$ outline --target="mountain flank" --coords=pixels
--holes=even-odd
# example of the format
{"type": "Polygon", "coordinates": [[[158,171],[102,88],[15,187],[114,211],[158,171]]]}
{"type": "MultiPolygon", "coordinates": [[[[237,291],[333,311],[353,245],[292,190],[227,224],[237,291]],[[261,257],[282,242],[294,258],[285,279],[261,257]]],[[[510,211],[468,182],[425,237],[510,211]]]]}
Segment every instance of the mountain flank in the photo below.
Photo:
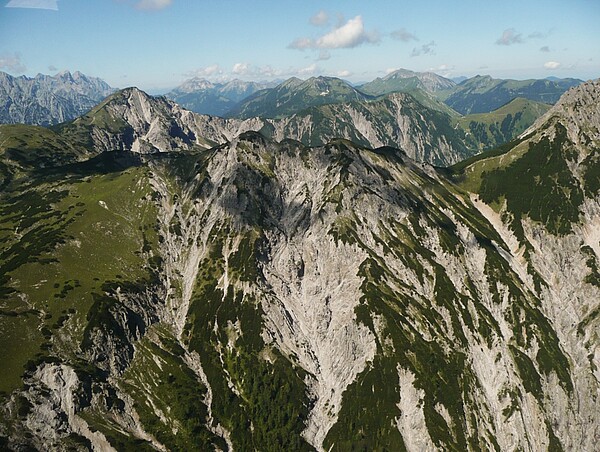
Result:
{"type": "Polygon", "coordinates": [[[340,138],[310,148],[292,139],[273,140],[254,130],[236,132],[226,141],[212,146],[215,119],[193,114],[164,99],[154,99],[135,89],[121,90],[84,117],[52,129],[29,126],[0,126],[0,167],[11,174],[0,193],[0,298],[0,357],[5,366],[1,383],[0,444],[6,449],[111,450],[395,450],[594,450],[600,431],[599,383],[600,257],[599,81],[574,87],[514,142],[444,170],[414,160],[397,147],[365,147],[340,138]],[[65,150],[42,170],[31,163],[37,154],[55,158],[46,141],[65,150]]]}

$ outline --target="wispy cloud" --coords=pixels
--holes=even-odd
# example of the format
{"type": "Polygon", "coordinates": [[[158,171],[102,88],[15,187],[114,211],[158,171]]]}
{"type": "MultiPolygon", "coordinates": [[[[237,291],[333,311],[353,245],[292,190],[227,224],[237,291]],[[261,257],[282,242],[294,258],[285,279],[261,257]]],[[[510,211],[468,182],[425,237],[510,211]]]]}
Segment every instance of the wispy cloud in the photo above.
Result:
{"type": "Polygon", "coordinates": [[[392,38],[399,41],[406,42],[414,41],[418,41],[418,38],[413,34],[409,32],[404,28],[402,28],[391,32],[391,34],[392,38]]]}
{"type": "Polygon", "coordinates": [[[539,49],[542,52],[550,52],[550,50],[549,46],[544,46],[539,49]]]}
{"type": "Polygon", "coordinates": [[[58,0],[10,0],[4,7],[11,8],[30,8],[39,9],[54,10],[58,10],[58,0]]]}
{"type": "Polygon", "coordinates": [[[48,67],[48,71],[53,72],[57,72],[58,70],[58,68],[57,67],[53,65],[49,65],[48,67]]]}
{"type": "Polygon", "coordinates": [[[297,74],[303,76],[307,75],[311,75],[317,72],[317,65],[314,63],[306,67],[301,68],[297,70],[297,74]]]}
{"type": "Polygon", "coordinates": [[[376,43],[380,41],[379,35],[374,32],[369,32],[365,30],[364,23],[360,15],[338,26],[329,32],[315,39],[306,37],[298,38],[291,43],[288,47],[302,50],[311,48],[318,49],[328,49],[353,48],[366,43],[376,43]]]}
{"type": "Polygon", "coordinates": [[[0,54],[0,70],[5,70],[12,73],[16,73],[16,74],[25,72],[27,68],[21,60],[20,54],[16,53],[12,54],[0,54]]]}
{"type": "Polygon", "coordinates": [[[348,77],[352,75],[352,74],[353,73],[348,70],[340,70],[342,71],[338,71],[336,74],[337,77],[348,77]]]}
{"type": "Polygon", "coordinates": [[[555,28],[552,28],[545,32],[535,31],[529,34],[528,37],[530,39],[544,39],[550,36],[555,30],[555,28]]]}
{"type": "Polygon", "coordinates": [[[549,61],[545,63],[544,64],[544,68],[550,70],[552,70],[560,68],[562,66],[561,63],[554,61],[549,61]]]}
{"type": "Polygon", "coordinates": [[[246,63],[235,63],[232,69],[232,73],[235,74],[242,75],[246,74],[250,66],[246,63]]]}
{"type": "Polygon", "coordinates": [[[300,37],[302,38],[297,38],[291,43],[290,43],[288,47],[291,48],[301,50],[307,49],[315,47],[315,43],[313,39],[306,37],[300,37]]]}
{"type": "Polygon", "coordinates": [[[413,48],[413,50],[410,55],[411,57],[415,57],[423,55],[434,55],[435,53],[435,48],[436,44],[435,41],[432,41],[419,47],[413,48]]]}
{"type": "Polygon", "coordinates": [[[328,24],[329,22],[329,16],[326,11],[321,10],[310,18],[309,22],[313,25],[318,26],[323,26],[328,24]]]}
{"type": "Polygon", "coordinates": [[[510,46],[511,45],[524,42],[522,36],[522,34],[517,32],[514,28],[511,28],[504,30],[501,36],[494,42],[498,45],[510,46]]]}
{"type": "Polygon", "coordinates": [[[184,77],[189,78],[198,77],[208,79],[212,81],[221,82],[227,81],[236,78],[240,78],[254,80],[281,78],[285,78],[294,76],[301,77],[308,77],[322,72],[322,69],[315,63],[311,63],[310,65],[301,67],[275,68],[269,65],[263,66],[256,66],[247,62],[239,62],[234,64],[229,70],[223,68],[218,65],[213,65],[196,69],[183,74],[184,77]]]}
{"type": "Polygon", "coordinates": [[[197,69],[191,71],[185,74],[188,77],[214,77],[222,75],[224,72],[219,65],[215,64],[216,65],[212,65],[205,67],[201,67],[197,69]]]}
{"type": "Polygon", "coordinates": [[[172,0],[140,0],[135,5],[136,9],[143,10],[158,10],[166,8],[172,4],[172,0]]]}
{"type": "Polygon", "coordinates": [[[319,52],[319,55],[317,59],[319,61],[325,61],[330,59],[331,57],[330,51],[323,49],[319,52]]]}

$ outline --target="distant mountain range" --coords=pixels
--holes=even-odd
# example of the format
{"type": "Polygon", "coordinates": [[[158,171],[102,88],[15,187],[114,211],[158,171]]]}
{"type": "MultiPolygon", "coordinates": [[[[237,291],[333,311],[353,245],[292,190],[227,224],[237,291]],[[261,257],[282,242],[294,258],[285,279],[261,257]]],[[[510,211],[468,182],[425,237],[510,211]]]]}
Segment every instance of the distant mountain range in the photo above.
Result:
{"type": "Polygon", "coordinates": [[[62,72],[54,76],[39,74],[32,79],[25,76],[14,77],[4,72],[0,72],[0,123],[21,123],[43,125],[50,125],[73,119],[87,111],[115,90],[101,79],[87,76],[79,72],[62,72]]]}
{"type": "MultiPolygon", "coordinates": [[[[574,79],[516,80],[497,80],[487,76],[477,76],[458,83],[430,72],[415,72],[401,69],[357,87],[335,77],[312,77],[306,80],[291,78],[275,86],[268,82],[249,82],[238,80],[222,83],[215,83],[199,78],[189,80],[164,96],[193,112],[207,114],[216,118],[203,123],[220,124],[215,145],[224,137],[232,137],[232,131],[261,130],[263,134],[274,139],[293,138],[309,146],[321,145],[339,136],[365,146],[400,146],[414,159],[444,166],[476,153],[505,143],[515,138],[534,123],[564,91],[582,81],[574,79]],[[217,117],[229,117],[225,121],[217,117]]],[[[32,79],[0,74],[0,122],[50,125],[70,120],[84,114],[115,90],[101,80],[81,74],[64,72],[53,77],[40,75],[32,79]]],[[[150,134],[157,128],[148,126],[150,134]]]]}
{"type": "Polygon", "coordinates": [[[480,113],[487,113],[500,107],[518,97],[553,105],[567,89],[582,83],[581,80],[569,78],[552,80],[548,79],[538,80],[508,80],[494,79],[489,76],[475,76],[464,81],[452,88],[441,94],[440,98],[449,106],[461,114],[480,113]]]}
{"type": "Polygon", "coordinates": [[[229,117],[247,118],[256,116],[270,118],[279,118],[302,111],[307,108],[321,105],[359,101],[373,100],[374,96],[367,95],[339,78],[319,76],[303,80],[293,77],[273,88],[257,92],[244,100],[228,113],[229,117]]]}
{"type": "Polygon", "coordinates": [[[213,83],[201,78],[192,78],[165,95],[168,98],[176,102],[185,108],[198,113],[220,116],[224,116],[241,101],[251,95],[260,90],[273,87],[278,84],[274,82],[248,82],[237,79],[223,83],[213,83]]]}
{"type": "Polygon", "coordinates": [[[457,86],[455,82],[431,72],[415,72],[404,69],[399,69],[389,74],[382,78],[378,78],[368,83],[362,85],[358,88],[364,92],[375,96],[395,92],[408,92],[416,90],[421,90],[433,93],[444,90],[450,90],[457,86]]]}
{"type": "Polygon", "coordinates": [[[275,86],[268,86],[264,83],[246,82],[235,80],[226,84],[215,84],[203,79],[191,79],[165,96],[184,107],[198,113],[245,119],[256,116],[271,118],[279,118],[297,113],[307,108],[320,105],[373,100],[377,97],[395,92],[409,93],[426,106],[442,111],[452,116],[467,115],[473,113],[489,113],[519,97],[552,105],[567,90],[583,81],[577,79],[509,80],[494,79],[488,76],[462,77],[457,79],[460,83],[431,72],[416,72],[404,69],[399,69],[381,78],[356,86],[337,78],[320,76],[303,80],[293,77],[275,86]],[[231,84],[235,87],[233,94],[231,84]]]}

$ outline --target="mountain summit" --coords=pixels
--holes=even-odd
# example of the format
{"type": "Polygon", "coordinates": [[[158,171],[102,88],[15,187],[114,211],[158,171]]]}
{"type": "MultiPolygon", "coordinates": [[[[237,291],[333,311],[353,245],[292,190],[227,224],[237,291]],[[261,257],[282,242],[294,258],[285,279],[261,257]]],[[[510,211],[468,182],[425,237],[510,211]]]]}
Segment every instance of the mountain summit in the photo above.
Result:
{"type": "Polygon", "coordinates": [[[368,83],[362,85],[358,88],[363,92],[374,95],[380,95],[395,92],[410,92],[416,90],[421,90],[432,93],[439,91],[452,89],[457,84],[451,80],[431,72],[416,72],[405,69],[400,69],[390,73],[382,78],[378,78],[368,83]]]}
{"type": "Polygon", "coordinates": [[[304,81],[296,78],[290,78],[274,88],[259,91],[243,101],[228,114],[232,117],[247,118],[256,116],[268,118],[277,118],[296,113],[309,107],[327,104],[349,102],[359,100],[363,101],[373,98],[361,92],[344,81],[334,77],[319,76],[310,78],[304,81]]]}

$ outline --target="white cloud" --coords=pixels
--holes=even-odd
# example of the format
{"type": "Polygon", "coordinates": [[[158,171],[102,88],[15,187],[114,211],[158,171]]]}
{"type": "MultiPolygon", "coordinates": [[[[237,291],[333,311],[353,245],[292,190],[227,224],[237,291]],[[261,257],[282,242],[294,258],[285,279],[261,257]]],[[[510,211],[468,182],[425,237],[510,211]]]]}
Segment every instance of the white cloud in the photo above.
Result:
{"type": "Polygon", "coordinates": [[[5,70],[12,73],[22,73],[26,71],[26,67],[21,60],[21,54],[15,53],[13,54],[4,54],[0,55],[0,70],[5,70]]]}
{"type": "Polygon", "coordinates": [[[210,66],[198,68],[198,69],[191,71],[185,74],[188,77],[213,77],[222,75],[225,72],[221,69],[219,65],[215,64],[210,66]]]}
{"type": "Polygon", "coordinates": [[[420,47],[416,48],[414,48],[410,55],[411,57],[415,57],[423,55],[434,55],[435,53],[435,48],[436,44],[435,41],[432,41],[426,44],[425,44],[420,47]]]}
{"type": "Polygon", "coordinates": [[[315,63],[312,64],[304,68],[297,70],[297,74],[300,75],[309,75],[313,74],[317,71],[317,67],[315,63]]]}
{"type": "Polygon", "coordinates": [[[234,74],[241,75],[248,73],[249,67],[250,66],[246,63],[235,63],[232,69],[232,73],[234,74]]]}
{"type": "Polygon", "coordinates": [[[292,43],[290,43],[288,47],[291,48],[302,50],[315,47],[314,42],[311,38],[303,37],[305,38],[299,38],[295,39],[292,43]]]}
{"type": "Polygon", "coordinates": [[[329,15],[324,11],[322,10],[320,11],[310,18],[310,23],[316,26],[323,26],[328,24],[329,20],[329,15]]]}
{"type": "Polygon", "coordinates": [[[508,29],[504,30],[501,37],[496,40],[496,45],[503,45],[507,46],[518,43],[523,43],[522,34],[517,32],[513,27],[508,29]]]}
{"type": "Polygon", "coordinates": [[[398,68],[389,68],[385,70],[385,74],[387,75],[392,73],[398,70],[398,68]]]}
{"type": "Polygon", "coordinates": [[[549,61],[545,63],[544,64],[544,68],[547,69],[551,70],[558,69],[560,66],[561,68],[561,63],[553,61],[549,61]]]}
{"type": "Polygon", "coordinates": [[[140,0],[135,5],[136,9],[143,10],[159,10],[167,7],[172,4],[172,0],[140,0]]]}
{"type": "Polygon", "coordinates": [[[393,31],[391,34],[392,38],[403,42],[418,41],[418,38],[413,34],[409,32],[404,28],[401,28],[401,29],[393,31]]]}
{"type": "Polygon", "coordinates": [[[436,68],[436,70],[441,71],[449,71],[454,69],[455,68],[453,65],[443,64],[436,68]]]}
{"type": "Polygon", "coordinates": [[[304,78],[323,72],[316,62],[304,67],[290,66],[286,68],[275,68],[269,65],[263,66],[256,66],[250,63],[244,62],[242,63],[235,63],[230,70],[225,70],[219,66],[215,65],[204,67],[181,74],[187,78],[191,78],[196,77],[205,78],[214,82],[224,82],[236,78],[240,78],[248,80],[265,80],[270,79],[285,78],[294,76],[304,78]]]}
{"type": "Polygon", "coordinates": [[[6,5],[6,7],[11,8],[33,8],[37,9],[58,10],[58,0],[10,0],[6,5]]]}
{"type": "Polygon", "coordinates": [[[353,48],[366,43],[378,43],[380,39],[376,32],[367,32],[364,27],[362,18],[360,15],[340,25],[324,35],[315,39],[305,37],[294,40],[288,47],[302,50],[309,48],[327,49],[348,48],[353,48]]]}
{"type": "Polygon", "coordinates": [[[321,37],[316,40],[316,46],[320,48],[326,48],[330,49],[339,48],[352,48],[367,42],[376,42],[379,40],[377,36],[373,36],[365,31],[363,21],[361,16],[357,16],[353,19],[350,19],[347,23],[333,30],[329,33],[321,37]]]}
{"type": "Polygon", "coordinates": [[[352,75],[352,74],[353,73],[348,70],[340,70],[342,71],[338,71],[336,75],[338,76],[336,77],[348,77],[352,75]]]}

